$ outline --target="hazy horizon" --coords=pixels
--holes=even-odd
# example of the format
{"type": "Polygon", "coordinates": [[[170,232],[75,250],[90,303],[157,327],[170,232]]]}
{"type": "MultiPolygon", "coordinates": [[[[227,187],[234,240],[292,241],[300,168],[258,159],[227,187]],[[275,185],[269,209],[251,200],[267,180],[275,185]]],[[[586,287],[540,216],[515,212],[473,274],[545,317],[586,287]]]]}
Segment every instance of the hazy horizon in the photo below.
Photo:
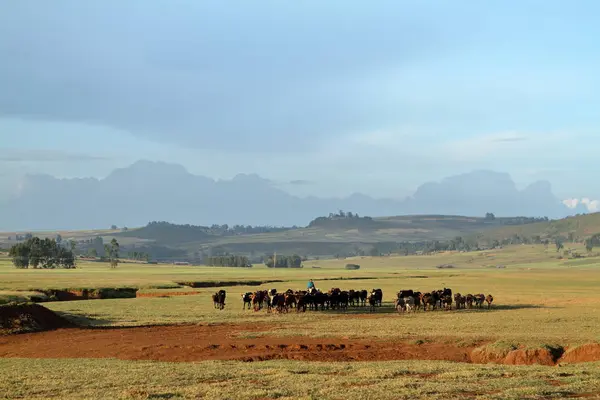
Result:
{"type": "Polygon", "coordinates": [[[380,2],[375,5],[352,1],[281,3],[263,1],[230,3],[134,1],[81,2],[66,0],[46,4],[24,0],[5,5],[0,20],[0,128],[0,199],[24,173],[44,173],[60,177],[103,177],[140,159],[180,163],[192,174],[227,180],[239,173],[255,173],[297,196],[341,197],[357,192],[380,198],[403,198],[410,195],[423,183],[480,169],[509,173],[519,189],[539,180],[550,181],[559,200],[600,199],[600,190],[593,184],[599,136],[596,112],[600,105],[600,58],[595,40],[599,32],[594,16],[600,7],[596,2],[541,1],[489,3],[470,1],[380,2]]]}

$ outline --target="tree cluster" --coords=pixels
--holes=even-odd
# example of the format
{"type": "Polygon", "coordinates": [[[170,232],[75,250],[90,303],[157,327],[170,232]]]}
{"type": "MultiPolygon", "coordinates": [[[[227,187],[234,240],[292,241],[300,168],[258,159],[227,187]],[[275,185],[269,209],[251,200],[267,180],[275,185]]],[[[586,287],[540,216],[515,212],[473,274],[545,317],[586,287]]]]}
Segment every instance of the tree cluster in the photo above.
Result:
{"type": "Polygon", "coordinates": [[[594,247],[600,246],[600,234],[596,234],[586,239],[585,242],[586,249],[589,253],[590,252],[592,251],[594,247]]]}
{"type": "Polygon", "coordinates": [[[295,254],[290,256],[282,255],[270,256],[266,259],[265,264],[268,268],[302,268],[302,259],[299,255],[295,254]]]}
{"type": "Polygon", "coordinates": [[[36,268],[75,268],[75,257],[73,251],[62,246],[54,239],[47,238],[43,239],[36,237],[31,237],[25,241],[14,245],[9,249],[9,254],[15,267],[20,268],[29,268],[29,266],[36,268]]]}
{"type": "Polygon", "coordinates": [[[240,225],[238,224],[231,226],[227,224],[214,224],[210,226],[202,226],[186,224],[174,224],[164,221],[152,221],[147,224],[146,228],[162,228],[171,229],[176,228],[183,231],[187,231],[191,234],[200,232],[208,235],[221,236],[230,236],[246,234],[251,234],[279,232],[297,228],[297,226],[288,227],[262,226],[240,225]]]}
{"type": "Polygon", "coordinates": [[[144,252],[133,250],[135,251],[132,251],[128,252],[128,258],[133,260],[142,261],[149,261],[151,257],[150,256],[150,255],[144,252]]]}
{"type": "Polygon", "coordinates": [[[213,256],[207,258],[206,264],[210,266],[227,267],[238,267],[247,268],[252,267],[252,265],[247,257],[243,256],[235,255],[225,255],[223,256],[213,256]]]}
{"type": "Polygon", "coordinates": [[[350,222],[354,225],[362,223],[369,223],[374,220],[369,216],[360,217],[358,213],[346,212],[341,210],[336,213],[331,213],[327,216],[318,217],[313,220],[309,223],[308,227],[325,226],[330,226],[332,221],[339,222],[350,222]]]}

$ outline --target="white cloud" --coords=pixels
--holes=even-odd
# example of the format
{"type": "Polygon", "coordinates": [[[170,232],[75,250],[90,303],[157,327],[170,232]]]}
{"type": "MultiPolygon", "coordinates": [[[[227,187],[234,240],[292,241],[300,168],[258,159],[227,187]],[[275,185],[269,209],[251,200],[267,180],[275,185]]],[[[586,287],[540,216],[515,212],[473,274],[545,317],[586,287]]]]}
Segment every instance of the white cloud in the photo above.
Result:
{"type": "Polygon", "coordinates": [[[575,209],[579,205],[585,206],[589,212],[596,212],[600,211],[600,200],[593,200],[589,198],[584,198],[580,199],[574,198],[569,199],[562,200],[564,205],[571,209],[575,209]]]}

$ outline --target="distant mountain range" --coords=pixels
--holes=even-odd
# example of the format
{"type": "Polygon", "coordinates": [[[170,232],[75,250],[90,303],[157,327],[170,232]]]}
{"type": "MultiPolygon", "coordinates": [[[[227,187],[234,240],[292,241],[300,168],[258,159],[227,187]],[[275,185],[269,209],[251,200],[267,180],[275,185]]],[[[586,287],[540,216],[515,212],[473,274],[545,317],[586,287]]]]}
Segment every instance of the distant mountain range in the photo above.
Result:
{"type": "Polygon", "coordinates": [[[146,161],[139,161],[128,167],[116,170],[104,179],[87,178],[81,179],[59,179],[46,175],[27,175],[8,193],[17,193],[0,206],[0,231],[28,230],[89,229],[107,228],[113,225],[135,227],[154,220],[203,225],[218,223],[253,225],[305,226],[314,218],[340,209],[374,217],[381,216],[419,214],[435,214],[481,216],[490,211],[497,216],[525,216],[558,218],[573,214],[586,212],[585,208],[569,209],[553,195],[550,183],[543,181],[533,183],[522,191],[518,190],[508,174],[489,171],[477,171],[446,178],[439,182],[431,182],[421,185],[412,197],[401,200],[372,198],[363,194],[354,194],[345,198],[296,197],[276,187],[268,180],[253,174],[240,174],[230,180],[216,180],[191,174],[180,165],[146,161]]]}

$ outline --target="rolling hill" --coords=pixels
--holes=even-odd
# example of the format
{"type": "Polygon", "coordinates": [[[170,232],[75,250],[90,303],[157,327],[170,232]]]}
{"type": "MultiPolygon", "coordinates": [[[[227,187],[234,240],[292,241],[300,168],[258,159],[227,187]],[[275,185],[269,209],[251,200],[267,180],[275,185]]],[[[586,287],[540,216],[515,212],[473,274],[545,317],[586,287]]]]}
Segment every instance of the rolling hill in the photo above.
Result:
{"type": "MultiPolygon", "coordinates": [[[[153,222],[143,227],[124,230],[42,232],[35,233],[41,237],[53,237],[60,233],[64,240],[77,240],[79,249],[84,253],[94,247],[94,238],[101,237],[106,242],[115,236],[121,245],[123,254],[133,251],[148,253],[154,260],[163,261],[185,260],[199,263],[206,256],[230,253],[247,255],[257,261],[266,254],[297,254],[309,257],[324,257],[369,254],[375,250],[380,253],[397,252],[401,246],[412,246],[413,251],[427,243],[453,241],[459,237],[472,248],[479,246],[488,247],[495,241],[513,243],[515,237],[527,240],[561,237],[565,239],[580,241],[600,231],[600,212],[557,220],[543,220],[528,218],[491,218],[442,215],[421,215],[372,218],[368,217],[339,218],[335,217],[321,217],[314,220],[306,227],[237,227],[180,225],[163,222],[153,222]],[[250,232],[264,229],[264,233],[244,233],[244,229],[250,232]]],[[[15,234],[0,234],[0,243],[5,248],[15,242],[15,234]]]]}

